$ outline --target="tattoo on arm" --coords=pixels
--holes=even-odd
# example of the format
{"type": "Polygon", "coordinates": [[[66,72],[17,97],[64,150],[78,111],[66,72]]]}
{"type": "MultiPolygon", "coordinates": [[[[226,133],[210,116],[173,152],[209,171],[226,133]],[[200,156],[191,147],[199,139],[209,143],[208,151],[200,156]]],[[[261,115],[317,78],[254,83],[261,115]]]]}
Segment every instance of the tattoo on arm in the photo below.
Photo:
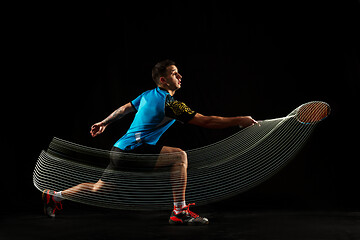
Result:
{"type": "Polygon", "coordinates": [[[123,106],[117,109],[105,119],[101,122],[105,125],[107,125],[119,119],[124,116],[124,114],[125,110],[123,106]]]}

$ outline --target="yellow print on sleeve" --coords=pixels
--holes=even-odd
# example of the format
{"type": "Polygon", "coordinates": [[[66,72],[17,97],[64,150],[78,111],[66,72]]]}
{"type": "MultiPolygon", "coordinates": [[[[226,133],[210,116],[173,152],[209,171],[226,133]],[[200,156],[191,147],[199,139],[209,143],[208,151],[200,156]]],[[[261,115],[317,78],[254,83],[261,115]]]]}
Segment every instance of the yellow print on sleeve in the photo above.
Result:
{"type": "Polygon", "coordinates": [[[169,103],[168,102],[168,107],[173,111],[174,115],[179,116],[185,113],[190,115],[194,113],[194,111],[189,108],[185,103],[176,100],[169,103]]]}

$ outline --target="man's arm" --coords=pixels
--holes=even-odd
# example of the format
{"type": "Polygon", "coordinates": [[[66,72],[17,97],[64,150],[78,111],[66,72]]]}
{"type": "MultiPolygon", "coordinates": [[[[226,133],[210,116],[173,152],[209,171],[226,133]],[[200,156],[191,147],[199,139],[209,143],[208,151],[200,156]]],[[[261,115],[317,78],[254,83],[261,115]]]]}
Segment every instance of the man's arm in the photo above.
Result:
{"type": "Polygon", "coordinates": [[[94,124],[95,125],[92,125],[90,133],[91,133],[92,137],[94,137],[102,133],[109,124],[115,121],[120,119],[127,114],[132,112],[135,111],[135,110],[131,103],[130,102],[126,104],[115,110],[115,111],[102,121],[94,124]]]}
{"type": "Polygon", "coordinates": [[[247,127],[255,124],[259,123],[253,119],[249,116],[231,117],[208,116],[205,116],[201,114],[197,113],[196,114],[188,123],[206,128],[219,129],[225,128],[233,126],[247,127]]]}
{"type": "Polygon", "coordinates": [[[124,116],[131,112],[135,111],[135,110],[130,102],[126,104],[117,109],[105,119],[101,122],[104,125],[108,125],[113,122],[120,119],[124,116]]]}

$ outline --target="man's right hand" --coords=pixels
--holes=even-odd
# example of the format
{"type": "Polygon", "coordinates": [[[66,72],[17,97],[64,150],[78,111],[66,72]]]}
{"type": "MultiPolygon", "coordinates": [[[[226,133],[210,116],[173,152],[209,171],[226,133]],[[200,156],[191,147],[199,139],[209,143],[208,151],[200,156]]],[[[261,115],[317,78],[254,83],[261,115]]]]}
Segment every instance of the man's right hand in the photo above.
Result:
{"type": "Polygon", "coordinates": [[[239,127],[241,128],[245,128],[251,126],[255,124],[259,124],[260,127],[260,124],[250,116],[243,116],[245,117],[240,117],[239,127]]]}
{"type": "Polygon", "coordinates": [[[90,132],[91,136],[94,137],[95,137],[100,134],[103,133],[107,125],[105,125],[101,122],[100,122],[98,123],[97,123],[93,125],[92,126],[90,132]]]}

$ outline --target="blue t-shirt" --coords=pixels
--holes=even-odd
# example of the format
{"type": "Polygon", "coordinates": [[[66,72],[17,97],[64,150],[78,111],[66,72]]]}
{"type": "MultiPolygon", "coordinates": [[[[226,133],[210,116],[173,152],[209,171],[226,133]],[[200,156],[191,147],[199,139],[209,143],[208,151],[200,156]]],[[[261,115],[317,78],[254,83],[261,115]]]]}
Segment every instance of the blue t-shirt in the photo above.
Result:
{"type": "Polygon", "coordinates": [[[151,145],[156,145],[156,144],[164,132],[177,120],[185,123],[192,119],[196,113],[193,111],[183,103],[176,100],[165,90],[158,87],[143,93],[131,102],[134,108],[137,112],[133,121],[127,133],[114,144],[114,146],[126,151],[127,150],[131,150],[145,143],[151,145]]]}

